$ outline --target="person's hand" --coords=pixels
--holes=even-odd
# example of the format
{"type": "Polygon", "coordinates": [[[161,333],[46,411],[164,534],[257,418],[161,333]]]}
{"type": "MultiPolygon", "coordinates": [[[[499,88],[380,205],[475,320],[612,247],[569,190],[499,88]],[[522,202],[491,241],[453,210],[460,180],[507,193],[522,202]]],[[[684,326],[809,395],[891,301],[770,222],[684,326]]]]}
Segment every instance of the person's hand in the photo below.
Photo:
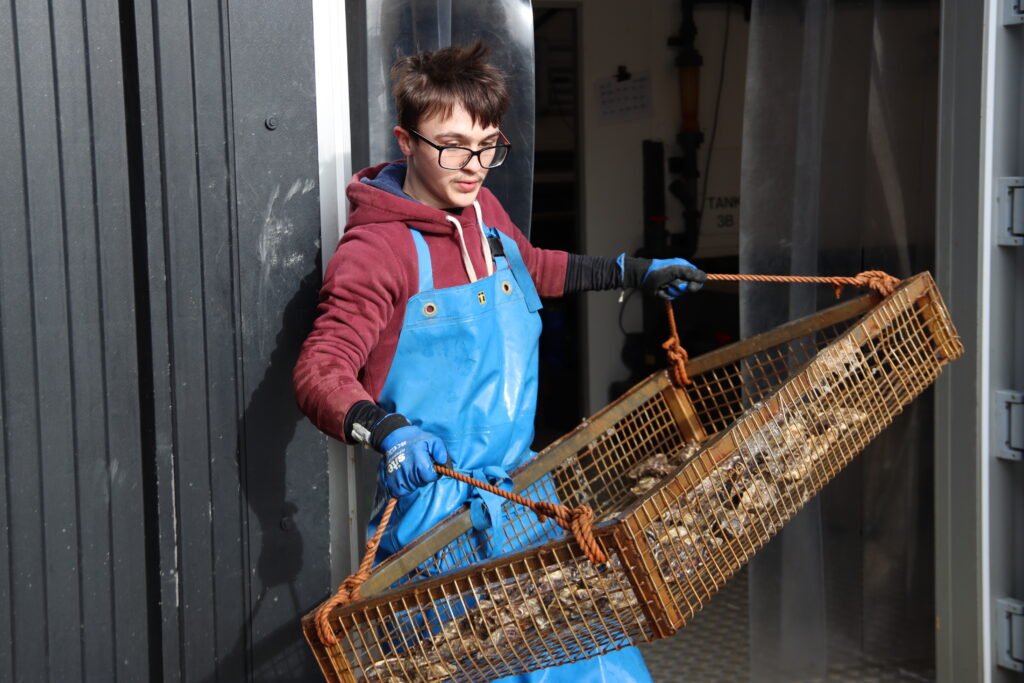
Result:
{"type": "Polygon", "coordinates": [[[659,259],[649,259],[629,257],[622,253],[617,260],[622,270],[623,286],[641,289],[645,294],[654,295],[666,300],[672,300],[686,292],[696,292],[702,287],[707,277],[705,273],[683,258],[659,259]]]}
{"type": "Polygon", "coordinates": [[[391,496],[401,497],[437,479],[438,475],[434,468],[434,463],[444,465],[449,461],[448,451],[442,439],[413,425],[409,425],[394,430],[382,440],[380,446],[385,458],[385,484],[391,496]]]}
{"type": "Polygon", "coordinates": [[[683,258],[673,258],[671,259],[656,259],[652,260],[641,282],[641,289],[647,294],[651,294],[666,300],[672,300],[686,292],[696,292],[702,287],[707,277],[705,273],[683,258]]]}

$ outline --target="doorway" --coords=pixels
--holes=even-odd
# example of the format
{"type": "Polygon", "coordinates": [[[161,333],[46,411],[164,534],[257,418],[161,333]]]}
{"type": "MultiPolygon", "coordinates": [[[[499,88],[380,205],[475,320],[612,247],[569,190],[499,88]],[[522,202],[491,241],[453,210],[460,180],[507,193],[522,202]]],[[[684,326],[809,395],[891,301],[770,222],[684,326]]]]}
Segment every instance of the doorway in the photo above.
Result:
{"type": "MultiPolygon", "coordinates": [[[[534,24],[536,67],[536,125],[531,242],[538,247],[577,253],[581,252],[581,189],[579,73],[579,10],[575,6],[534,6],[534,24]]],[[[577,295],[546,300],[541,311],[544,331],[540,343],[540,375],[534,448],[539,450],[573,429],[584,415],[582,404],[581,324],[581,298],[577,295]]]]}

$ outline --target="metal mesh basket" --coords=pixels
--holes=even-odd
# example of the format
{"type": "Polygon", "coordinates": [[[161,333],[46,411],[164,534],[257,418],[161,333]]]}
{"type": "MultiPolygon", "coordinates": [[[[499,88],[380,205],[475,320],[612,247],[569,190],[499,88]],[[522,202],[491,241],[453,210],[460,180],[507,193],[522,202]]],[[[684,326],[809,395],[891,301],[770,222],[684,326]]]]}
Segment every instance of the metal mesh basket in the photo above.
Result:
{"type": "Polygon", "coordinates": [[[325,647],[318,639],[311,613],[302,624],[325,677],[331,681],[480,681],[575,661],[675,633],[773,535],[939,374],[941,366],[960,356],[962,347],[932,278],[926,272],[905,281],[891,297],[864,296],[694,359],[687,365],[693,384],[678,390],[663,372],[651,376],[539,454],[514,474],[516,489],[528,497],[591,507],[599,521],[594,534],[610,561],[594,566],[571,538],[551,522],[540,523],[530,510],[506,503],[505,542],[472,529],[467,512],[459,511],[376,568],[361,592],[371,597],[331,611],[330,624],[339,644],[325,647]],[[518,552],[490,558],[490,550],[512,540],[539,539],[518,552]]]}

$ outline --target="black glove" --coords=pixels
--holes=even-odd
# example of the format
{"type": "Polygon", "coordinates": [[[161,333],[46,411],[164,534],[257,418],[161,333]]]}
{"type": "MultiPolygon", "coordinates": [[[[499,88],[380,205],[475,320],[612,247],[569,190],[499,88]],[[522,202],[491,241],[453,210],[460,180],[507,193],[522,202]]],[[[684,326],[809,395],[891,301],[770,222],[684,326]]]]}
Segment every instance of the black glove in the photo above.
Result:
{"type": "Polygon", "coordinates": [[[631,257],[622,254],[616,259],[622,271],[623,288],[640,288],[645,294],[654,295],[666,300],[672,300],[686,292],[696,292],[702,287],[707,278],[706,274],[684,259],[678,258],[652,260],[648,259],[631,257]]]}

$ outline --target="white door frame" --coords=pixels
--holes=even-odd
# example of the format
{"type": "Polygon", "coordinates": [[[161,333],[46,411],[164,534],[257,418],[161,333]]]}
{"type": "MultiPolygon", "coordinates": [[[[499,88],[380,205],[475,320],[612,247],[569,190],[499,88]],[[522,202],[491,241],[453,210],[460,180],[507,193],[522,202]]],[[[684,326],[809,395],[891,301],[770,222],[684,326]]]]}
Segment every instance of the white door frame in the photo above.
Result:
{"type": "MultiPolygon", "coordinates": [[[[347,201],[343,190],[352,174],[351,133],[349,110],[349,86],[345,2],[338,0],[312,0],[313,9],[320,195],[322,264],[325,268],[340,238],[347,214],[347,201]]],[[[337,586],[359,563],[356,479],[355,459],[358,450],[331,439],[328,445],[328,462],[331,570],[332,584],[337,586]]]]}

